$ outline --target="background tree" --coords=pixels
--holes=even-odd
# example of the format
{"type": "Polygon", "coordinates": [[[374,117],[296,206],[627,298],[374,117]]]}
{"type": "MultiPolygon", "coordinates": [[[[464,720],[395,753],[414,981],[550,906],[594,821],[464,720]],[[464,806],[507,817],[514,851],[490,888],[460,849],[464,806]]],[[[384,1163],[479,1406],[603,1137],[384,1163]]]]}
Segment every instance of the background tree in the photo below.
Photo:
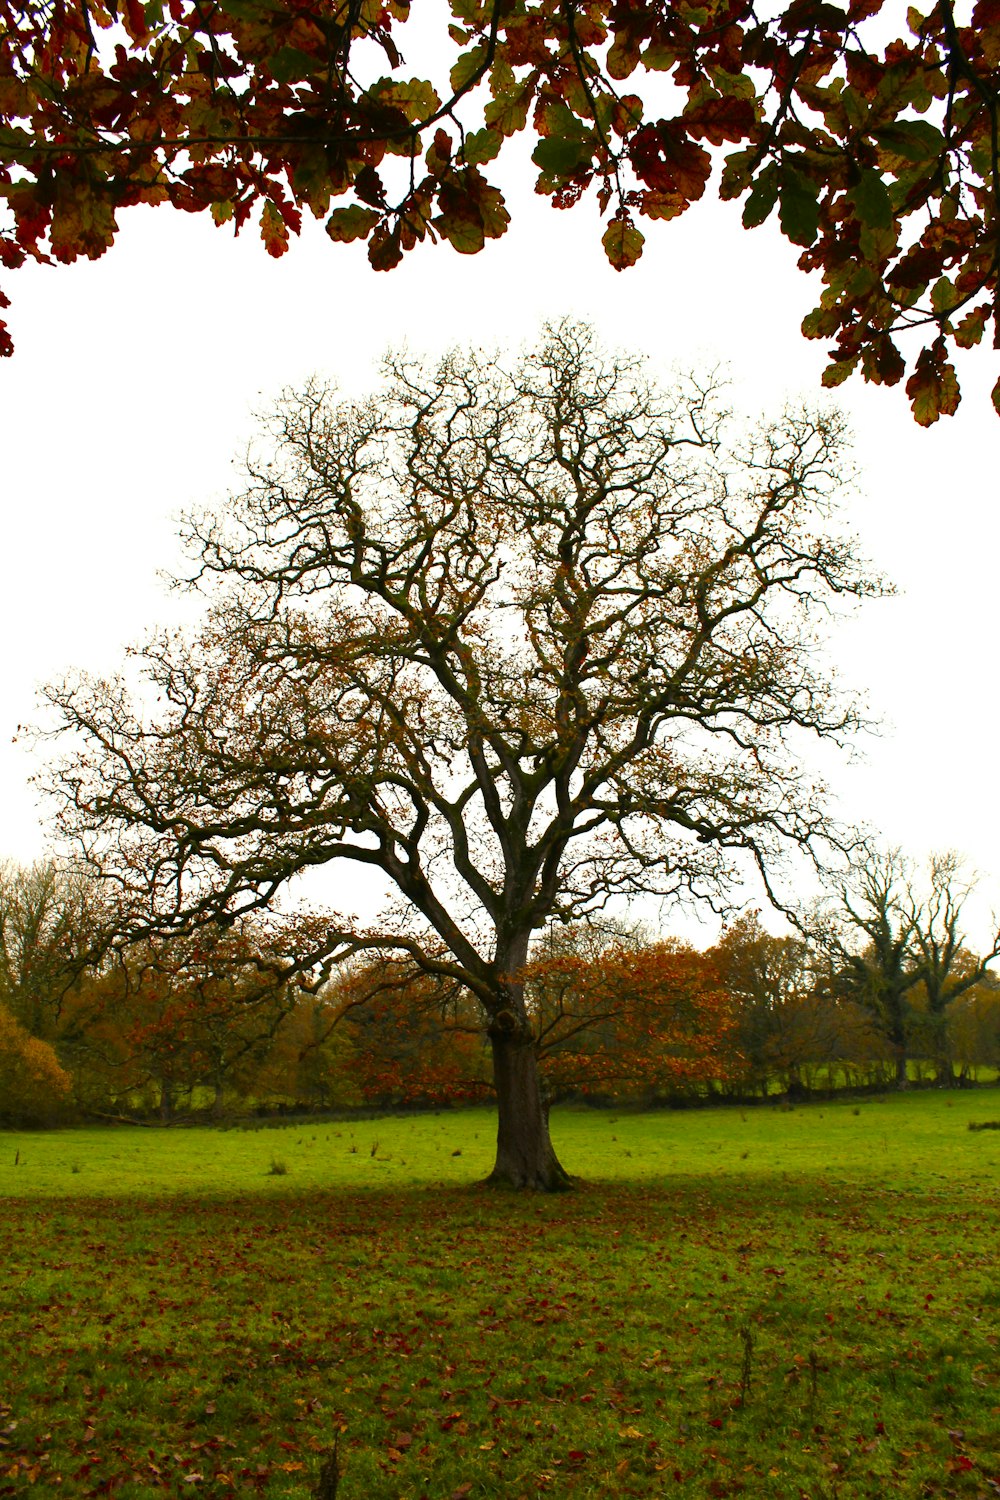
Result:
{"type": "Polygon", "coordinates": [[[553,1189],[567,1181],[549,1140],[523,978],[532,938],[550,919],[579,920],[616,897],[681,895],[721,902],[750,859],[763,875],[792,847],[821,855],[829,831],[815,784],[795,756],[799,732],[837,740],[857,727],[856,710],[838,700],[814,650],[813,622],[839,600],[877,593],[842,534],[825,535],[820,521],[839,484],[844,439],[837,417],[791,412],[769,427],[736,439],[714,389],[679,378],[666,393],[647,385],[637,360],[601,354],[589,329],[562,324],[510,367],[454,353],[435,368],[390,359],[384,391],[368,402],[336,405],[319,389],[285,400],[247,489],[221,514],[191,521],[190,539],[216,603],[194,638],[154,637],[140,658],[159,704],[148,720],[123,684],[83,679],[50,689],[51,701],[79,742],[54,779],[63,827],[100,871],[129,934],[188,929],[268,906],[296,875],[327,862],[379,871],[400,898],[372,927],[330,917],[299,950],[302,967],[367,951],[406,955],[428,975],[467,988],[486,1016],[499,1109],[496,1181],[553,1189]]]}
{"type": "Polygon", "coordinates": [[[962,910],[972,890],[972,884],[963,878],[961,862],[953,852],[932,856],[929,873],[929,891],[925,900],[918,905],[911,896],[914,913],[913,931],[914,957],[920,972],[920,996],[925,1001],[929,1026],[929,1042],[939,1081],[954,1083],[953,1062],[949,1046],[948,1009],[958,998],[982,983],[992,962],[1000,955],[1000,931],[996,936],[990,950],[979,958],[967,949],[961,927],[962,910]]]}
{"type": "MultiPolygon", "coordinates": [[[[824,383],[835,386],[858,367],[866,380],[894,385],[906,372],[896,335],[917,328],[923,340],[906,387],[918,423],[955,411],[960,393],[950,352],[978,343],[991,322],[997,342],[1000,17],[994,0],[977,0],[964,16],[945,0],[924,11],[883,0],[793,0],[761,14],[749,0],[637,4],[456,0],[439,19],[437,84],[411,75],[402,53],[429,11],[397,0],[383,6],[327,0],[146,0],[0,0],[0,175],[8,212],[0,231],[2,264],[101,255],[112,243],[122,207],[165,203],[240,228],[256,209],[267,250],[280,256],[308,211],[336,241],[366,239],[373,267],[388,270],[419,243],[443,238],[464,254],[505,232],[509,218],[501,193],[487,175],[508,138],[531,129],[538,190],[564,209],[592,191],[607,221],[602,244],[619,270],[643,252],[639,219],[674,219],[704,195],[721,152],[720,196],[743,201],[742,224],[754,228],[777,210],[782,233],[801,250],[799,265],[824,275],[821,302],[802,324],[805,336],[833,341],[824,383]]],[[[0,353],[12,348],[0,324],[0,353]]]]}
{"type": "Polygon", "coordinates": [[[851,879],[839,886],[833,920],[836,925],[825,928],[824,940],[832,962],[830,984],[834,994],[853,1001],[870,1011],[877,1019],[892,1050],[897,1087],[906,1087],[912,1013],[911,994],[922,978],[913,958],[913,941],[916,918],[907,884],[907,866],[898,848],[882,854],[871,848],[851,879]]]}
{"type": "Polygon", "coordinates": [[[26,1031],[4,1006],[0,1005],[0,1119],[13,1124],[35,1124],[49,1122],[62,1114],[68,1102],[72,1086],[71,1079],[61,1066],[52,1047],[26,1031]]]}
{"type": "Polygon", "coordinates": [[[710,957],[676,940],[634,941],[605,938],[604,942],[546,944],[524,971],[526,998],[543,1079],[550,1094],[582,1093],[591,1096],[631,1094],[648,1099],[688,1089],[709,1087],[732,1068],[732,1010],[710,957]]]}
{"type": "Polygon", "coordinates": [[[379,1109],[437,1106],[482,1099],[489,1092],[488,1069],[481,1014],[475,1000],[457,982],[427,973],[405,953],[363,956],[334,977],[322,994],[328,1011],[330,1034],[342,1037],[351,1051],[353,1088],[362,1102],[379,1109]]]}
{"type": "MultiPolygon", "coordinates": [[[[106,1087],[117,1077],[116,1092],[120,1100],[135,1100],[152,1093],[163,1121],[171,1119],[181,1096],[209,1095],[213,1114],[222,1115],[228,1099],[246,1099],[267,1062],[273,1045],[303,995],[301,985],[287,979],[288,953],[276,954],[272,929],[258,918],[246,917],[222,927],[206,923],[193,932],[149,937],[105,965],[83,990],[76,1024],[77,1052],[90,1055],[74,1059],[74,1071],[104,1077],[106,1087]]],[[[100,1091],[90,1097],[92,1108],[100,1091]]]]}
{"type": "Polygon", "coordinates": [[[947,1015],[948,1041],[948,1056],[953,1069],[958,1066],[958,1081],[963,1082],[975,1077],[979,1068],[987,1068],[1000,1071],[1000,983],[990,971],[980,983],[957,998],[949,1008],[947,1015]]]}
{"type": "Polygon", "coordinates": [[[894,1054],[897,1087],[905,1087],[914,1040],[933,1053],[941,1080],[949,1080],[946,1009],[948,1004],[982,981],[991,962],[1000,954],[1000,938],[981,959],[966,952],[959,919],[970,888],[962,882],[959,862],[953,854],[935,856],[931,859],[928,896],[921,900],[909,864],[898,848],[883,853],[871,847],[850,881],[839,885],[832,925],[826,928],[824,940],[833,965],[831,984],[835,993],[853,999],[877,1016],[894,1054]]]}
{"type": "Polygon", "coordinates": [[[831,1090],[873,1059],[885,1060],[871,1012],[823,983],[823,953],[801,936],[776,936],[763,928],[758,912],[744,913],[728,927],[708,956],[717,966],[731,1006],[734,1023],[733,1043],[742,1066],[730,1076],[742,1088],[765,1096],[775,1085],[790,1095],[811,1091],[822,1078],[831,1090]]]}
{"type": "Polygon", "coordinates": [[[346,1026],[340,1024],[344,1011],[337,998],[338,983],[334,982],[317,993],[298,992],[295,1007],[275,1035],[259,1067],[241,1070],[241,1098],[253,1098],[265,1105],[276,1104],[316,1111],[357,1107],[364,1102],[359,1083],[361,1059],[346,1026]]]}
{"type": "Polygon", "coordinates": [[[63,1033],[62,1015],[69,995],[79,981],[89,953],[100,948],[102,920],[95,882],[48,859],[24,867],[12,861],[0,862],[0,1001],[29,1033],[49,1042],[63,1033]]]}

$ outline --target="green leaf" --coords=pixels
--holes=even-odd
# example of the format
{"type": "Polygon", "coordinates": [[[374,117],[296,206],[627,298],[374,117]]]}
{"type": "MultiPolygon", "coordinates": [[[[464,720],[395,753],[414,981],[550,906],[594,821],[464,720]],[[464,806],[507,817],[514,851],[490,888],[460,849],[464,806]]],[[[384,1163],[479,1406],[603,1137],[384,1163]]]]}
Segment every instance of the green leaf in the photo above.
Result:
{"type": "Polygon", "coordinates": [[[987,319],[990,315],[992,309],[988,303],[969,312],[958,324],[955,329],[955,341],[958,346],[964,348],[970,348],[978,344],[982,339],[987,319]]]}
{"type": "Polygon", "coordinates": [[[817,185],[793,168],[785,167],[781,169],[779,190],[780,202],[780,222],[782,231],[793,243],[805,246],[813,245],[818,233],[819,211],[817,185]]]}
{"type": "Polygon", "coordinates": [[[450,81],[453,92],[457,94],[462,92],[466,88],[474,74],[483,66],[487,56],[487,43],[484,41],[460,56],[452,68],[450,74],[450,81]]]}
{"type": "Polygon", "coordinates": [[[460,201],[456,199],[448,204],[447,209],[434,220],[435,226],[458,253],[469,255],[482,251],[485,241],[485,231],[482,216],[477,206],[463,195],[460,201]]]}
{"type": "Polygon", "coordinates": [[[858,361],[858,355],[846,359],[835,361],[826,368],[822,375],[822,385],[826,388],[835,388],[845,381],[853,371],[858,361]]]}
{"type": "Polygon", "coordinates": [[[531,78],[519,88],[510,93],[500,93],[485,106],[484,119],[487,127],[495,127],[504,136],[512,135],[525,127],[527,121],[528,109],[534,95],[535,85],[531,78]]]}
{"type": "Polygon", "coordinates": [[[620,81],[629,77],[639,63],[640,57],[640,41],[629,29],[625,28],[618,32],[607,54],[607,69],[611,78],[620,81]]]}
{"type": "Polygon", "coordinates": [[[896,249],[898,236],[894,225],[888,228],[875,228],[862,224],[860,236],[860,247],[863,257],[872,264],[876,265],[888,260],[896,249]]]}
{"type": "Polygon", "coordinates": [[[925,348],[918,357],[915,370],[906,384],[906,391],[911,401],[914,418],[920,426],[930,426],[942,415],[953,415],[961,399],[955,369],[945,357],[944,339],[938,339],[931,348],[925,348]]]}
{"type": "Polygon", "coordinates": [[[475,254],[482,249],[486,238],[497,238],[505,232],[509,218],[501,193],[489,184],[475,168],[467,168],[442,183],[438,194],[439,216],[433,221],[435,226],[460,254],[475,254]]]}
{"type": "Polygon", "coordinates": [[[496,188],[484,185],[479,191],[478,201],[482,217],[484,232],[487,238],[500,238],[506,231],[510,222],[510,217],[501,192],[496,188]]]}
{"type": "Polygon", "coordinates": [[[746,171],[752,166],[756,153],[756,148],[751,147],[730,154],[725,157],[719,185],[719,196],[724,202],[741,195],[751,183],[746,171]]]}
{"type": "Polygon", "coordinates": [[[321,65],[318,59],[294,47],[286,46],[281,48],[268,59],[268,68],[277,82],[284,83],[309,78],[320,71],[321,65]]]}
{"type": "Polygon", "coordinates": [[[755,181],[751,192],[744,205],[742,219],[745,228],[757,227],[768,218],[777,200],[779,185],[779,175],[777,167],[770,163],[760,174],[755,181]]]}
{"type": "Polygon", "coordinates": [[[593,155],[593,141],[591,137],[569,136],[549,136],[540,140],[532,153],[532,161],[545,172],[555,176],[569,177],[591,162],[593,155]]]}
{"type": "Polygon", "coordinates": [[[888,191],[880,174],[872,169],[866,169],[861,174],[859,181],[848,193],[848,199],[853,204],[858,221],[870,229],[892,229],[894,222],[893,210],[888,191]]]}
{"type": "Polygon", "coordinates": [[[855,90],[848,86],[843,89],[839,98],[849,125],[857,129],[862,128],[867,120],[869,113],[869,106],[855,90]]]}
{"type": "Polygon", "coordinates": [[[324,227],[331,239],[338,242],[348,242],[367,237],[382,217],[377,211],[356,205],[334,209],[324,227]]]}
{"type": "Polygon", "coordinates": [[[641,60],[647,70],[656,71],[669,71],[674,67],[678,59],[678,54],[675,48],[656,41],[648,45],[642,53],[641,60]]]}
{"type": "Polygon", "coordinates": [[[732,73],[720,66],[711,66],[706,70],[719,91],[726,95],[754,100],[757,98],[757,91],[751,78],[743,73],[732,73]]]}
{"type": "Polygon", "coordinates": [[[252,22],[259,22],[265,18],[269,18],[273,14],[274,6],[267,0],[226,0],[226,13],[240,20],[252,22]]]}
{"type": "Polygon", "coordinates": [[[944,137],[937,127],[925,120],[902,120],[872,132],[876,143],[884,150],[907,161],[916,163],[934,160],[940,155],[945,145],[944,137]]]}
{"type": "Polygon", "coordinates": [[[840,309],[820,307],[814,309],[803,318],[801,325],[801,331],[806,338],[828,338],[834,335],[841,325],[842,317],[840,309]]]}
{"type": "Polygon", "coordinates": [[[947,276],[941,276],[932,289],[931,294],[931,305],[934,312],[939,314],[946,313],[958,303],[958,294],[953,284],[947,276]]]}
{"type": "Polygon", "coordinates": [[[480,165],[496,158],[503,146],[503,137],[494,131],[486,128],[478,131],[471,132],[465,136],[463,151],[463,160],[469,165],[480,165]]]}
{"type": "Polygon", "coordinates": [[[369,95],[382,105],[399,109],[411,124],[419,123],[433,114],[440,108],[441,99],[430,82],[416,79],[398,80],[391,78],[382,78],[372,86],[369,95]]]}

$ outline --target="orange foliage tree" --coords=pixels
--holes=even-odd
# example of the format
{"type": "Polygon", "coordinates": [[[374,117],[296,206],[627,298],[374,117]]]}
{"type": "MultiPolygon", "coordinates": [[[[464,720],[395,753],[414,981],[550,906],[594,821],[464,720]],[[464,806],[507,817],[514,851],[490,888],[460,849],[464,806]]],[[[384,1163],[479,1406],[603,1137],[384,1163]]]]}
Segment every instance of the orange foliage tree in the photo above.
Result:
{"type": "Polygon", "coordinates": [[[473,996],[418,969],[409,960],[389,957],[361,966],[347,982],[336,986],[343,1016],[342,1025],[353,1047],[354,1080],[364,1102],[381,1107],[402,1105],[435,1106],[480,1099],[490,1093],[488,1057],[484,1044],[482,1012],[473,996]]]}
{"type": "Polygon", "coordinates": [[[593,957],[567,951],[537,958],[523,970],[544,1078],[551,1094],[576,1091],[591,1095],[637,1092],[649,1095],[702,1085],[727,1077],[734,1067],[733,1041],[735,1028],[733,1009],[712,958],[684,944],[670,940],[648,944],[612,944],[593,957]]]}
{"type": "Polygon", "coordinates": [[[302,993],[300,985],[286,979],[287,952],[278,955],[269,929],[259,921],[244,919],[221,927],[210,923],[193,933],[151,937],[108,959],[80,986],[66,1010],[60,1042],[75,1079],[80,1102],[90,1108],[156,1105],[163,1119],[170,1119],[180,1098],[204,1097],[215,1113],[221,1113],[227,1099],[246,1098],[302,993]]]}

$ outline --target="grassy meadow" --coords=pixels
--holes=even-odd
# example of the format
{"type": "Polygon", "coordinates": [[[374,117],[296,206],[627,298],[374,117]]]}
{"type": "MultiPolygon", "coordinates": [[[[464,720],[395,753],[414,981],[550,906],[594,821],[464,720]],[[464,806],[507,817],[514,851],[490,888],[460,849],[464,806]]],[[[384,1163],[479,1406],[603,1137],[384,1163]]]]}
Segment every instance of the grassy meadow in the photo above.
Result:
{"type": "Polygon", "coordinates": [[[336,1500],[463,1500],[468,1497],[745,1496],[793,1500],[1000,1495],[1000,1131],[967,1128],[1000,1117],[1000,1093],[990,1090],[795,1107],[632,1114],[556,1110],[552,1130],[564,1164],[583,1178],[579,1191],[554,1198],[493,1194],[474,1185],[491,1167],[494,1120],[488,1111],[245,1130],[111,1128],[0,1136],[0,1496],[312,1497],[335,1440],[341,1472],[336,1500]]]}

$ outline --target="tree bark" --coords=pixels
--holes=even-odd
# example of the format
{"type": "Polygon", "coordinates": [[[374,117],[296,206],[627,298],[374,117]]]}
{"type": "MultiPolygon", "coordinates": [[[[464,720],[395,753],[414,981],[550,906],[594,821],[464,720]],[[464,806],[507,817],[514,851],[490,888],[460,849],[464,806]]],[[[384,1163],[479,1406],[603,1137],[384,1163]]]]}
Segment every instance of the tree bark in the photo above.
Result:
{"type": "Polygon", "coordinates": [[[501,1012],[490,1028],[498,1117],[497,1149],[495,1165],[486,1185],[551,1192],[565,1191],[574,1185],[558,1160],[550,1139],[547,1111],[543,1102],[536,1056],[530,1029],[509,1012],[501,1012]]]}
{"type": "Polygon", "coordinates": [[[904,1090],[909,1087],[908,1060],[906,1050],[903,1045],[897,1043],[896,1047],[895,1072],[895,1087],[899,1090],[904,1090]]]}
{"type": "Polygon", "coordinates": [[[173,1081],[166,1078],[160,1078],[159,1116],[163,1123],[169,1123],[173,1120],[174,1108],[173,1081]]]}

